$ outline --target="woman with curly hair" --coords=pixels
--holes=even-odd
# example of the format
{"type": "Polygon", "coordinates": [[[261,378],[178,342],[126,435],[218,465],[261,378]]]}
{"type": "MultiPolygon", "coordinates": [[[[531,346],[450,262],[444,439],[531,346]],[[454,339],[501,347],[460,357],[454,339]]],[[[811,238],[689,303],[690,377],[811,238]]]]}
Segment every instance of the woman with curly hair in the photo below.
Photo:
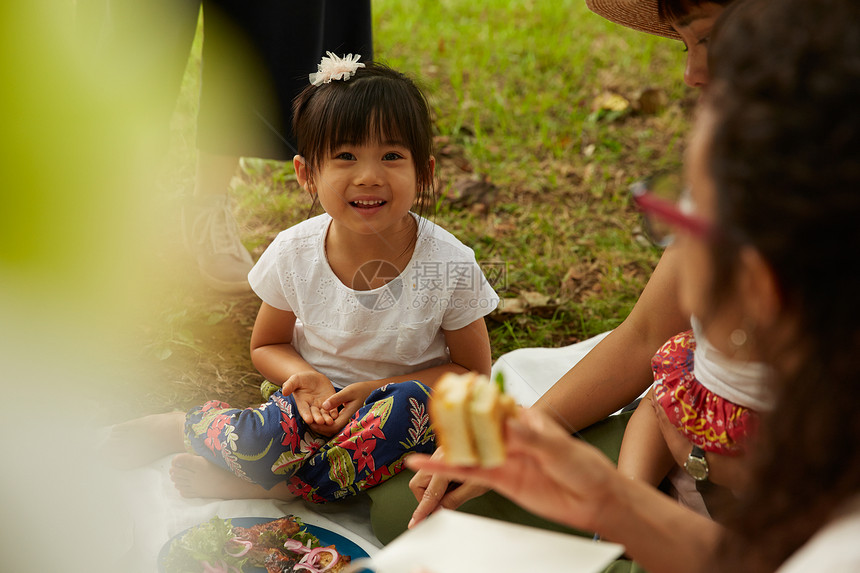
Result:
{"type": "MultiPolygon", "coordinates": [[[[483,470],[452,467],[414,455],[409,465],[456,479],[474,480],[491,487],[546,518],[599,533],[601,537],[625,545],[627,554],[652,573],[679,571],[860,571],[860,418],[854,412],[860,393],[860,362],[855,358],[860,344],[860,278],[845,257],[860,248],[860,137],[860,110],[860,5],[850,0],[745,0],[727,9],[711,41],[710,82],[688,151],[686,178],[691,185],[684,209],[655,209],[650,215],[675,227],[679,254],[684,264],[679,286],[680,305],[701,319],[712,343],[729,349],[733,330],[750,324],[758,359],[770,366],[769,383],[775,395],[775,410],[762,415],[761,432],[749,454],[752,472],[722,526],[679,505],[647,485],[625,478],[606,458],[536,410],[528,410],[507,425],[508,459],[502,468],[483,470]]],[[[664,416],[659,419],[667,440],[682,438],[664,416]]]]}

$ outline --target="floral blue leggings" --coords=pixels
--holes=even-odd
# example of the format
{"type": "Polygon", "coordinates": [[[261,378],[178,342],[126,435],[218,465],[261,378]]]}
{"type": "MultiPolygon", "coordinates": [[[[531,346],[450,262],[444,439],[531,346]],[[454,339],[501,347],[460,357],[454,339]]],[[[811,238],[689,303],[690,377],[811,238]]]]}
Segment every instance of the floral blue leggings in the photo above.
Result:
{"type": "Polygon", "coordinates": [[[435,437],[431,429],[427,407],[430,390],[417,380],[384,386],[374,391],[341,431],[333,437],[323,436],[311,431],[299,414],[293,397],[277,391],[260,407],[237,409],[219,401],[210,401],[189,411],[185,423],[185,441],[188,449],[240,477],[269,489],[279,483],[286,482],[291,492],[312,502],[323,502],[341,499],[379,484],[401,471],[405,455],[413,452],[430,453],[435,449],[435,437]]]}

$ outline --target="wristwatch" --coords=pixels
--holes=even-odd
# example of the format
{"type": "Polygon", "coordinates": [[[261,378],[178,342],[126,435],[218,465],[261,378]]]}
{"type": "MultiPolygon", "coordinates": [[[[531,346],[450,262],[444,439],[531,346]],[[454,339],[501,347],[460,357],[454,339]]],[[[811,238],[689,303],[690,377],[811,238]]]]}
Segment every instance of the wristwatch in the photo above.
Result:
{"type": "Polygon", "coordinates": [[[684,465],[684,468],[690,476],[699,482],[703,482],[708,479],[709,471],[709,466],[705,457],[705,453],[703,449],[694,445],[684,465]]]}

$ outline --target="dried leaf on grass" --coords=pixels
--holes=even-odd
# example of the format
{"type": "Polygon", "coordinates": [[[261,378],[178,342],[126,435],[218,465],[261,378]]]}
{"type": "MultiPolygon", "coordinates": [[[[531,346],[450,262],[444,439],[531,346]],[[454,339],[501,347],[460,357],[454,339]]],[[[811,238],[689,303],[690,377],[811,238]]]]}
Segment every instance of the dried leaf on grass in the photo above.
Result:
{"type": "Polygon", "coordinates": [[[600,290],[600,281],[602,274],[598,263],[593,261],[591,262],[582,262],[576,265],[570,267],[562,280],[560,291],[563,300],[578,302],[584,298],[584,295],[592,293],[600,290]]]}
{"type": "Polygon", "coordinates": [[[611,91],[606,91],[600,94],[592,100],[590,121],[613,121],[632,112],[645,115],[656,115],[668,105],[668,97],[663,89],[651,87],[646,87],[639,90],[629,98],[611,91]]]}
{"type": "Polygon", "coordinates": [[[595,111],[622,112],[628,110],[631,106],[630,101],[626,98],[616,93],[610,92],[603,92],[596,97],[592,102],[592,110],[595,111]]]}
{"type": "Polygon", "coordinates": [[[634,107],[640,113],[648,115],[652,115],[656,114],[666,107],[668,101],[668,97],[663,89],[649,87],[641,90],[636,96],[634,100],[634,107]]]}
{"type": "Polygon", "coordinates": [[[516,298],[506,298],[502,299],[496,312],[500,315],[505,315],[526,314],[543,316],[552,315],[559,307],[556,300],[547,295],[533,291],[521,292],[516,298]]]}
{"type": "Polygon", "coordinates": [[[434,145],[437,151],[436,152],[437,157],[440,161],[440,168],[443,164],[452,163],[460,172],[471,173],[474,171],[473,167],[470,161],[467,157],[464,148],[460,145],[453,143],[450,137],[446,136],[437,136],[434,140],[434,145]]]}
{"type": "Polygon", "coordinates": [[[446,197],[451,205],[462,208],[473,208],[479,205],[481,210],[485,210],[494,204],[498,191],[497,186],[491,182],[487,176],[472,175],[472,176],[456,178],[446,192],[446,197]]]}

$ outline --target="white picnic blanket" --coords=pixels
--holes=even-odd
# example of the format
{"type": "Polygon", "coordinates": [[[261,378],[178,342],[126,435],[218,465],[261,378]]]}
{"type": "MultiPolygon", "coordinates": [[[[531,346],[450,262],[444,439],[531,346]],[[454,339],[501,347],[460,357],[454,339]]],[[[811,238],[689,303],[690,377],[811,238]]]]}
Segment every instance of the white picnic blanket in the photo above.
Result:
{"type": "Polygon", "coordinates": [[[568,346],[557,348],[521,348],[502,355],[492,367],[492,379],[500,372],[504,377],[505,389],[521,406],[529,407],[571,368],[604,338],[610,332],[605,332],[586,340],[568,346]]]}

